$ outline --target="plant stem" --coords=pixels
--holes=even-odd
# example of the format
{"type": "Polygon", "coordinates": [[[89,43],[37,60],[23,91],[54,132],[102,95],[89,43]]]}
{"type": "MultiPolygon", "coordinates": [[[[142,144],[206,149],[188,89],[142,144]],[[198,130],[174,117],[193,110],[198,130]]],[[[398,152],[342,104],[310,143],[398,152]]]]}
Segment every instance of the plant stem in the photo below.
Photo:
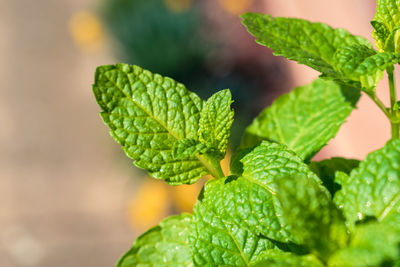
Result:
{"type": "Polygon", "coordinates": [[[197,157],[208,170],[213,177],[216,178],[221,178],[225,177],[225,175],[222,170],[220,163],[220,162],[212,158],[201,156],[197,156],[197,157]]]}
{"type": "Polygon", "coordinates": [[[394,77],[394,69],[392,68],[388,68],[387,70],[389,82],[390,94],[390,99],[392,111],[396,101],[396,91],[394,77]]]}
{"type": "MultiPolygon", "coordinates": [[[[391,117],[389,118],[396,118],[397,112],[395,109],[396,100],[397,100],[396,94],[396,90],[394,76],[394,67],[388,67],[387,70],[389,83],[390,93],[391,112],[391,117]]],[[[396,121],[391,120],[392,138],[392,139],[399,138],[399,123],[396,121]]]]}
{"type": "Polygon", "coordinates": [[[217,172],[219,176],[218,178],[222,178],[226,176],[225,175],[223,171],[220,163],[218,162],[215,167],[216,167],[217,172]]]}
{"type": "Polygon", "coordinates": [[[398,139],[399,137],[399,124],[398,124],[391,122],[392,130],[392,139],[398,139]]]}
{"type": "Polygon", "coordinates": [[[388,118],[389,120],[391,119],[391,115],[387,108],[386,107],[381,100],[377,97],[375,93],[371,94],[373,93],[367,93],[367,94],[377,105],[384,113],[388,118]]]}

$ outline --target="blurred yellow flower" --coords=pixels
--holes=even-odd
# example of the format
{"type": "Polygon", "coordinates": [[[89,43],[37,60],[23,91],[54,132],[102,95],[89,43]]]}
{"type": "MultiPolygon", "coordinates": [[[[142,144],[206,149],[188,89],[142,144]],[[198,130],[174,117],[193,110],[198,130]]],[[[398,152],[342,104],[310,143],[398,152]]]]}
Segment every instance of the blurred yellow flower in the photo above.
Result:
{"type": "Polygon", "coordinates": [[[252,0],[218,0],[223,9],[227,12],[231,14],[236,15],[245,12],[247,8],[248,8],[251,6],[252,0]]]}
{"type": "Polygon", "coordinates": [[[140,230],[145,229],[158,224],[160,220],[168,215],[169,213],[170,202],[168,196],[168,190],[167,186],[164,181],[152,179],[146,177],[144,181],[137,192],[128,205],[128,213],[132,227],[134,227],[137,231],[139,227],[140,230]]]}
{"type": "Polygon", "coordinates": [[[198,195],[200,191],[203,184],[201,181],[199,181],[192,185],[182,185],[175,187],[171,187],[171,191],[173,202],[174,200],[174,205],[179,212],[187,212],[191,213],[193,210],[194,204],[196,203],[198,195]]]}
{"type": "Polygon", "coordinates": [[[90,12],[85,10],[81,10],[72,15],[69,21],[69,30],[74,40],[78,47],[85,51],[93,51],[98,49],[103,42],[104,35],[101,23],[99,18],[94,14],[90,12]]]}
{"type": "Polygon", "coordinates": [[[177,13],[186,11],[187,10],[190,8],[193,2],[193,0],[164,0],[164,2],[168,8],[172,11],[177,13]]]}

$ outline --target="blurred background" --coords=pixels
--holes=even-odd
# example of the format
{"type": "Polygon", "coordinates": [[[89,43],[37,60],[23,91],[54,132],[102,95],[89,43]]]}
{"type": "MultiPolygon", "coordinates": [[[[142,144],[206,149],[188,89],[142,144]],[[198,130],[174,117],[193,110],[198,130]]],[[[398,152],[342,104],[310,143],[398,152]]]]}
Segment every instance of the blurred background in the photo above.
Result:
{"type": "MultiPolygon", "coordinates": [[[[204,98],[221,89],[230,88],[234,97],[235,121],[232,132],[232,147],[236,146],[244,129],[261,110],[272,103],[273,99],[297,86],[311,82],[318,74],[304,66],[273,56],[267,48],[258,46],[240,23],[238,14],[248,11],[256,11],[277,16],[291,16],[328,23],[335,27],[343,27],[372,41],[370,21],[375,11],[375,0],[330,1],[312,0],[99,0],[35,0],[0,0],[0,256],[0,267],[40,267],[113,266],[140,233],[169,214],[191,210],[202,183],[191,186],[170,187],[149,177],[135,167],[109,135],[98,114],[99,110],[91,91],[94,70],[98,65],[122,62],[135,64],[178,80],[204,98]]],[[[316,159],[341,156],[361,159],[369,152],[382,146],[389,137],[390,130],[385,118],[369,99],[364,96],[336,138],[317,155],[316,159]]],[[[379,93],[387,104],[386,82],[382,81],[379,93]]]]}

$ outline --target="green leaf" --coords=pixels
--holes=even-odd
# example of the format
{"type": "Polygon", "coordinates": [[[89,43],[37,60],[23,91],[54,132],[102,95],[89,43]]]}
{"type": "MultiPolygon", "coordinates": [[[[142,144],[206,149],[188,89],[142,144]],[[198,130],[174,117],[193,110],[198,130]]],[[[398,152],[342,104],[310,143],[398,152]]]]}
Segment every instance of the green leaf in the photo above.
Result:
{"type": "Polygon", "coordinates": [[[376,45],[379,50],[381,50],[381,48],[384,48],[385,42],[388,37],[390,34],[390,32],[386,25],[378,21],[371,21],[371,25],[373,26],[374,30],[372,33],[373,37],[378,41],[376,42],[381,41],[383,42],[379,44],[381,45],[376,45]]]}
{"type": "Polygon", "coordinates": [[[193,139],[187,139],[187,138],[178,142],[176,146],[173,148],[174,152],[174,157],[179,158],[192,157],[196,155],[196,154],[203,155],[207,153],[208,152],[213,152],[215,149],[212,147],[206,145],[197,140],[193,139]]]}
{"type": "Polygon", "coordinates": [[[101,115],[104,121],[111,129],[110,133],[121,146],[127,155],[134,160],[134,164],[140,168],[147,170],[153,177],[163,179],[168,183],[173,185],[193,183],[202,176],[213,172],[212,168],[206,167],[208,159],[197,155],[181,159],[174,156],[173,149],[179,141],[185,139],[197,139],[197,135],[202,107],[202,100],[196,95],[190,92],[181,84],[169,78],[154,74],[135,66],[123,64],[103,66],[97,68],[93,88],[96,99],[102,110],[101,115]]]}
{"type": "MultiPolygon", "coordinates": [[[[368,92],[373,92],[378,81],[382,79],[384,70],[389,66],[397,63],[399,59],[396,55],[389,53],[378,54],[367,40],[359,36],[354,36],[342,29],[334,29],[322,23],[312,23],[304,20],[291,18],[274,18],[268,15],[263,15],[255,13],[247,13],[242,16],[244,24],[250,33],[257,37],[257,42],[272,49],[275,55],[282,56],[313,68],[322,73],[324,77],[331,77],[368,92]]],[[[380,27],[380,35],[385,34],[384,29],[380,27]]]]}
{"type": "Polygon", "coordinates": [[[388,50],[386,47],[388,42],[387,42],[391,33],[383,23],[376,21],[371,21],[371,24],[374,29],[372,33],[372,35],[375,40],[375,45],[378,49],[380,52],[389,51],[395,51],[390,49],[388,50]]]}
{"type": "Polygon", "coordinates": [[[247,28],[249,32],[257,38],[257,42],[270,48],[274,51],[274,55],[282,56],[308,66],[317,70],[328,76],[335,75],[336,72],[332,66],[335,64],[334,55],[338,48],[343,46],[360,45],[365,45],[372,48],[371,44],[363,37],[351,35],[349,32],[343,29],[334,29],[327,25],[322,23],[312,23],[306,20],[291,18],[273,17],[256,13],[246,13],[241,16],[243,20],[242,22],[247,28]]]}
{"type": "Polygon", "coordinates": [[[400,25],[400,2],[397,0],[377,0],[377,4],[376,13],[371,23],[374,29],[372,35],[376,42],[375,44],[380,51],[394,52],[399,53],[399,40],[397,36],[397,31],[400,25]]]}
{"type": "Polygon", "coordinates": [[[298,177],[305,177],[313,180],[318,183],[321,183],[320,179],[317,177],[303,161],[300,157],[299,157],[286,146],[285,145],[266,141],[263,141],[260,145],[256,147],[249,153],[242,158],[241,161],[243,165],[243,171],[242,176],[251,178],[260,181],[264,184],[269,186],[271,191],[276,192],[276,186],[274,185],[276,177],[279,177],[295,175],[298,177]]]}
{"type": "Polygon", "coordinates": [[[266,266],[273,267],[285,267],[289,266],[310,267],[321,267],[325,266],[313,255],[308,255],[300,256],[295,254],[274,249],[265,251],[261,254],[252,262],[250,266],[255,267],[262,267],[266,266]]]}
{"type": "Polygon", "coordinates": [[[352,170],[349,177],[340,178],[335,181],[342,185],[342,189],[335,194],[334,200],[337,205],[342,209],[350,227],[358,220],[362,220],[367,216],[374,216],[380,221],[384,219],[390,213],[395,211],[400,202],[400,139],[390,140],[382,149],[373,152],[368,155],[365,160],[361,162],[358,168],[352,170]]]}
{"type": "Polygon", "coordinates": [[[153,266],[176,267],[180,266],[184,267],[189,266],[193,266],[191,249],[188,242],[189,236],[189,226],[191,219],[191,215],[187,214],[175,215],[162,220],[158,226],[152,228],[138,238],[134,243],[132,248],[122,257],[116,267],[128,267],[137,266],[148,267],[153,266]]]}
{"type": "Polygon", "coordinates": [[[336,191],[340,189],[340,186],[334,182],[335,178],[335,173],[338,171],[343,172],[348,175],[351,171],[351,170],[359,166],[359,161],[354,159],[348,159],[337,157],[333,157],[335,158],[327,159],[322,161],[316,162],[310,162],[309,166],[314,173],[322,180],[325,187],[329,190],[332,195],[334,195],[336,191]]]}
{"type": "Polygon", "coordinates": [[[400,255],[399,245],[400,237],[400,232],[392,225],[384,223],[371,222],[371,223],[359,225],[356,230],[348,247],[344,248],[333,254],[328,263],[329,266],[344,267],[348,267],[381,266],[393,266],[392,264],[388,265],[387,264],[399,259],[400,255]],[[387,265],[381,265],[385,263],[387,265]]]}
{"type": "Polygon", "coordinates": [[[249,151],[245,154],[234,160],[237,169],[242,171],[236,173],[241,176],[229,183],[225,183],[223,188],[216,190],[215,194],[221,198],[227,200],[227,213],[222,215],[239,224],[245,225],[250,229],[267,237],[282,242],[297,242],[297,240],[290,234],[286,224],[283,223],[278,215],[282,213],[279,206],[276,206],[276,187],[274,183],[276,179],[282,176],[306,177],[320,183],[318,178],[298,156],[284,145],[263,141],[260,145],[249,151]],[[229,207],[235,208],[239,211],[233,217],[229,207]]]}
{"type": "Polygon", "coordinates": [[[284,242],[297,241],[289,233],[286,225],[282,223],[278,214],[283,214],[279,206],[275,208],[276,200],[276,188],[273,183],[275,179],[284,176],[305,177],[320,182],[318,178],[301,159],[283,145],[265,141],[241,158],[243,172],[241,176],[232,176],[222,179],[213,180],[207,183],[203,192],[200,196],[194,210],[192,228],[192,240],[195,263],[200,266],[208,264],[213,265],[228,265],[239,266],[246,265],[263,250],[275,247],[268,239],[284,242]]]}
{"type": "Polygon", "coordinates": [[[246,266],[263,251],[276,247],[273,243],[267,239],[260,236],[247,227],[246,223],[241,222],[241,218],[247,216],[240,213],[252,214],[248,218],[250,224],[256,224],[261,215],[259,207],[264,206],[266,208],[268,204],[260,203],[260,199],[258,195],[258,188],[242,179],[238,180],[230,178],[224,179],[215,179],[208,182],[202,192],[197,203],[194,208],[193,219],[191,225],[191,232],[190,243],[192,247],[193,256],[193,260],[196,266],[246,266]],[[252,209],[253,203],[260,206],[252,209]],[[242,193],[241,186],[245,186],[242,193]],[[255,194],[248,194],[250,192],[255,194]]]}
{"type": "Polygon", "coordinates": [[[400,237],[400,202],[398,202],[392,209],[390,213],[385,216],[381,221],[381,224],[384,224],[391,227],[391,229],[398,232],[399,239],[400,237]]]}
{"type": "Polygon", "coordinates": [[[222,159],[225,155],[230,135],[230,129],[233,122],[234,113],[230,106],[232,102],[231,96],[231,92],[227,89],[216,93],[207,100],[203,107],[201,114],[198,133],[200,142],[207,145],[214,147],[221,154],[220,159],[222,159]]]}
{"type": "Polygon", "coordinates": [[[329,140],[335,136],[339,129],[353,109],[360,95],[358,90],[338,84],[332,81],[318,79],[308,85],[296,88],[288,94],[283,95],[276,99],[274,103],[263,111],[252,123],[246,130],[240,147],[252,147],[261,140],[268,140],[278,142],[286,145],[303,159],[308,160],[318,152],[329,140]]]}
{"type": "Polygon", "coordinates": [[[278,186],[277,195],[280,205],[283,211],[283,218],[286,224],[290,226],[290,232],[299,239],[301,243],[307,246],[324,260],[328,259],[332,252],[346,245],[348,238],[344,218],[341,213],[332,202],[330,195],[319,183],[312,179],[306,179],[305,177],[288,176],[275,180],[278,186]]]}
{"type": "Polygon", "coordinates": [[[377,83],[383,78],[384,72],[389,66],[393,66],[394,64],[399,62],[399,56],[392,53],[378,53],[373,49],[368,46],[362,45],[351,45],[353,46],[342,47],[337,50],[334,56],[334,62],[335,60],[334,68],[338,73],[336,78],[345,81],[350,81],[359,83],[359,87],[363,88],[364,91],[370,92],[374,92],[377,83]]]}

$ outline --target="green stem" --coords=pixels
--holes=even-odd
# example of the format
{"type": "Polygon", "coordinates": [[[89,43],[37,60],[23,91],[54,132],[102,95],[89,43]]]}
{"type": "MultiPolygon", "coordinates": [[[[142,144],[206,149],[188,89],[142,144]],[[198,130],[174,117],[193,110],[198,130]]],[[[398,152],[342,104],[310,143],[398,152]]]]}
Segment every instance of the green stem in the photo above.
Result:
{"type": "Polygon", "coordinates": [[[393,119],[397,117],[397,110],[395,110],[395,106],[397,98],[396,95],[396,90],[394,76],[394,68],[390,66],[387,70],[389,83],[390,93],[391,113],[391,117],[389,118],[392,118],[391,123],[392,135],[392,139],[399,138],[399,130],[400,130],[398,122],[394,122],[393,119]]]}
{"type": "Polygon", "coordinates": [[[221,178],[225,177],[220,164],[219,161],[216,160],[212,158],[201,156],[197,156],[197,157],[208,170],[213,177],[216,178],[221,178]]]}
{"type": "Polygon", "coordinates": [[[215,164],[213,164],[218,174],[218,178],[222,178],[226,176],[225,175],[222,169],[220,162],[215,162],[215,164]]]}
{"type": "Polygon", "coordinates": [[[389,68],[387,70],[389,82],[390,94],[390,99],[392,111],[396,101],[396,91],[394,77],[394,71],[393,67],[389,68]]]}
{"type": "Polygon", "coordinates": [[[399,124],[393,123],[391,123],[392,129],[392,139],[398,139],[399,137],[399,124]]]}
{"type": "Polygon", "coordinates": [[[371,94],[373,93],[367,93],[367,94],[377,105],[384,113],[388,118],[389,120],[391,119],[391,115],[387,108],[386,107],[381,100],[377,97],[375,93],[371,94]]]}

